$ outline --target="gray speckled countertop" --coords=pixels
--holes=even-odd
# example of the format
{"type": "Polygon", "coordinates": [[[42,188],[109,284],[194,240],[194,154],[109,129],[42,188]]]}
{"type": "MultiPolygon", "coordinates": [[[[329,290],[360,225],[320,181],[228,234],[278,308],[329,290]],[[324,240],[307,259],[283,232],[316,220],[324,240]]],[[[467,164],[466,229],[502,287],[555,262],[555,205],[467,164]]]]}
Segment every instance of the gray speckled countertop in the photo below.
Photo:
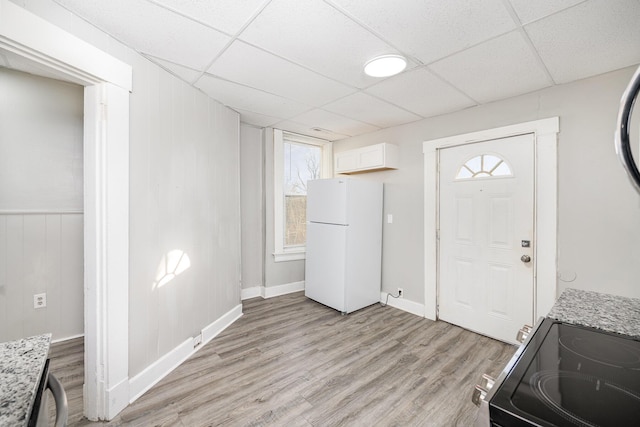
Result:
{"type": "Polygon", "coordinates": [[[49,351],[51,335],[46,334],[13,341],[0,343],[0,426],[26,426],[29,418],[37,389],[49,351]]]}
{"type": "Polygon", "coordinates": [[[590,291],[585,291],[569,288],[564,291],[551,310],[547,317],[571,324],[582,325],[628,336],[640,340],[640,299],[617,296],[590,291]]]}

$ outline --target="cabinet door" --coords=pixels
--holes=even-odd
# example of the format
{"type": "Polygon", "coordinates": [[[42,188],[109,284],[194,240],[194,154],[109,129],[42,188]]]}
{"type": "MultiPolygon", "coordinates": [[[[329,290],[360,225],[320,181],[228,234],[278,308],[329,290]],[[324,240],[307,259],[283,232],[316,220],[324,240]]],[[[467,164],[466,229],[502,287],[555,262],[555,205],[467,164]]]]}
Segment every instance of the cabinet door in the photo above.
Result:
{"type": "Polygon", "coordinates": [[[365,169],[378,168],[384,166],[384,144],[379,144],[361,150],[358,157],[358,169],[365,169]]]}
{"type": "Polygon", "coordinates": [[[352,171],[358,169],[359,156],[356,151],[351,151],[343,153],[338,153],[336,156],[335,166],[336,172],[348,171],[352,171]]]}
{"type": "Polygon", "coordinates": [[[396,146],[386,143],[382,143],[356,149],[336,153],[335,158],[335,172],[345,174],[386,169],[397,169],[398,165],[398,150],[396,146]]]}

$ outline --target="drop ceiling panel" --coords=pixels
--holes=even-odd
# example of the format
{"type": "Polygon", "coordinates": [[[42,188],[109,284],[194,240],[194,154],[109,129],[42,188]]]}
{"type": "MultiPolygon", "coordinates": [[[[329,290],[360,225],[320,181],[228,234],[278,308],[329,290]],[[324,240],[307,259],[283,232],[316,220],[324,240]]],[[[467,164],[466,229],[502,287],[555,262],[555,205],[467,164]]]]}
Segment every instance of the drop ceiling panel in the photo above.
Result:
{"type": "Polygon", "coordinates": [[[421,118],[416,115],[364,93],[359,92],[325,106],[323,109],[360,121],[383,128],[411,122],[421,118]]]}
{"type": "Polygon", "coordinates": [[[343,139],[347,137],[347,135],[343,135],[332,132],[328,130],[315,130],[310,126],[290,121],[282,121],[274,125],[275,128],[281,129],[300,134],[330,141],[333,141],[343,139]]]}
{"type": "Polygon", "coordinates": [[[236,34],[253,16],[259,12],[267,1],[265,0],[217,0],[213,1],[175,0],[149,0],[151,1],[178,12],[207,25],[231,35],[236,34]]]}
{"type": "Polygon", "coordinates": [[[635,64],[640,62],[640,2],[636,0],[591,0],[526,26],[526,31],[556,82],[562,83],[587,77],[635,64]]]}
{"type": "Polygon", "coordinates": [[[205,74],[195,85],[213,98],[230,107],[273,117],[279,117],[281,120],[290,118],[312,108],[311,107],[297,102],[221,79],[205,74]]]}
{"type": "Polygon", "coordinates": [[[149,59],[159,65],[166,70],[185,81],[191,84],[197,80],[202,74],[202,72],[185,67],[181,65],[172,63],[173,62],[168,61],[148,55],[144,55],[149,59]]]}
{"type": "Polygon", "coordinates": [[[423,117],[429,117],[469,107],[475,105],[474,101],[437,77],[424,68],[419,68],[393,77],[367,89],[367,92],[397,105],[401,105],[412,112],[423,117]]]}
{"type": "MultiPolygon", "coordinates": [[[[244,122],[260,126],[291,125],[293,130],[324,128],[329,135],[355,135],[469,107],[473,105],[524,93],[552,84],[564,83],[640,63],[640,0],[351,0],[52,0],[11,0],[114,55],[134,61],[130,47],[178,77],[207,92],[212,97],[240,111],[244,122]],[[409,68],[399,75],[384,80],[364,76],[363,65],[375,56],[391,53],[408,54],[409,68]],[[222,77],[201,74],[208,69],[222,77]]],[[[10,62],[5,55],[0,64],[10,62]]]]}
{"type": "Polygon", "coordinates": [[[384,39],[415,56],[424,63],[428,63],[498,35],[514,29],[516,24],[501,0],[460,0],[456,1],[428,0],[405,0],[398,2],[383,0],[330,0],[335,4],[382,35],[384,39]]]}
{"type": "Polygon", "coordinates": [[[361,88],[374,83],[375,79],[365,75],[363,71],[364,63],[376,56],[383,54],[397,53],[393,48],[324,2],[315,0],[273,0],[239,37],[241,39],[344,83],[361,88]]]}
{"type": "Polygon", "coordinates": [[[528,0],[509,0],[522,23],[525,24],[557,12],[585,1],[586,0],[538,0],[534,1],[528,0]]]}
{"type": "Polygon", "coordinates": [[[237,108],[234,110],[240,113],[241,119],[240,117],[241,122],[253,125],[259,127],[269,127],[282,120],[281,118],[273,117],[237,108]]]}
{"type": "Polygon", "coordinates": [[[314,109],[292,118],[291,121],[296,122],[314,128],[318,128],[328,130],[340,134],[351,136],[375,131],[379,129],[378,127],[342,116],[337,114],[320,109],[314,109]]]}
{"type": "Polygon", "coordinates": [[[209,69],[208,73],[248,86],[314,106],[321,106],[334,99],[353,93],[356,89],[347,86],[308,70],[276,56],[237,40],[219,57],[209,69]]]}
{"type": "Polygon", "coordinates": [[[143,0],[59,0],[58,2],[76,14],[88,20],[101,29],[127,45],[132,46],[138,51],[198,70],[204,70],[207,66],[229,41],[229,37],[218,31],[169,11],[162,7],[143,0]]]}
{"type": "Polygon", "coordinates": [[[481,44],[435,63],[430,66],[433,71],[477,101],[484,103],[540,89],[552,84],[520,31],[515,31],[481,44]]]}

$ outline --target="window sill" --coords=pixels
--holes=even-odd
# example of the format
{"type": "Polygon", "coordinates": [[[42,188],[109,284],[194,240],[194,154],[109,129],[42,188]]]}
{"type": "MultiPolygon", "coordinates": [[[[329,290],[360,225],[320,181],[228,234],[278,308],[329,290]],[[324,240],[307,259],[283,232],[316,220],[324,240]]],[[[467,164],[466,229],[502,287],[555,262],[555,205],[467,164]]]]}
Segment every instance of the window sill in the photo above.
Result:
{"type": "Polygon", "coordinates": [[[304,249],[302,250],[287,252],[273,253],[274,258],[274,262],[284,262],[289,261],[304,260],[306,257],[306,252],[304,249]]]}

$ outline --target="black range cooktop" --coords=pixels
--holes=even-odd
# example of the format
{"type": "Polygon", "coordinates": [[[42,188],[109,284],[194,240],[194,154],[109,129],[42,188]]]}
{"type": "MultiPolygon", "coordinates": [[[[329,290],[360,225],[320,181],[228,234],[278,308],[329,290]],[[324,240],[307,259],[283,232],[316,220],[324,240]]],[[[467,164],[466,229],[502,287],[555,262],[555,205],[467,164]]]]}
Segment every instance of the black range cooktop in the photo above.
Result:
{"type": "Polygon", "coordinates": [[[589,328],[566,324],[550,319],[544,319],[515,365],[489,403],[492,424],[503,427],[516,426],[589,426],[614,427],[640,425],[640,342],[629,338],[589,328]]]}

